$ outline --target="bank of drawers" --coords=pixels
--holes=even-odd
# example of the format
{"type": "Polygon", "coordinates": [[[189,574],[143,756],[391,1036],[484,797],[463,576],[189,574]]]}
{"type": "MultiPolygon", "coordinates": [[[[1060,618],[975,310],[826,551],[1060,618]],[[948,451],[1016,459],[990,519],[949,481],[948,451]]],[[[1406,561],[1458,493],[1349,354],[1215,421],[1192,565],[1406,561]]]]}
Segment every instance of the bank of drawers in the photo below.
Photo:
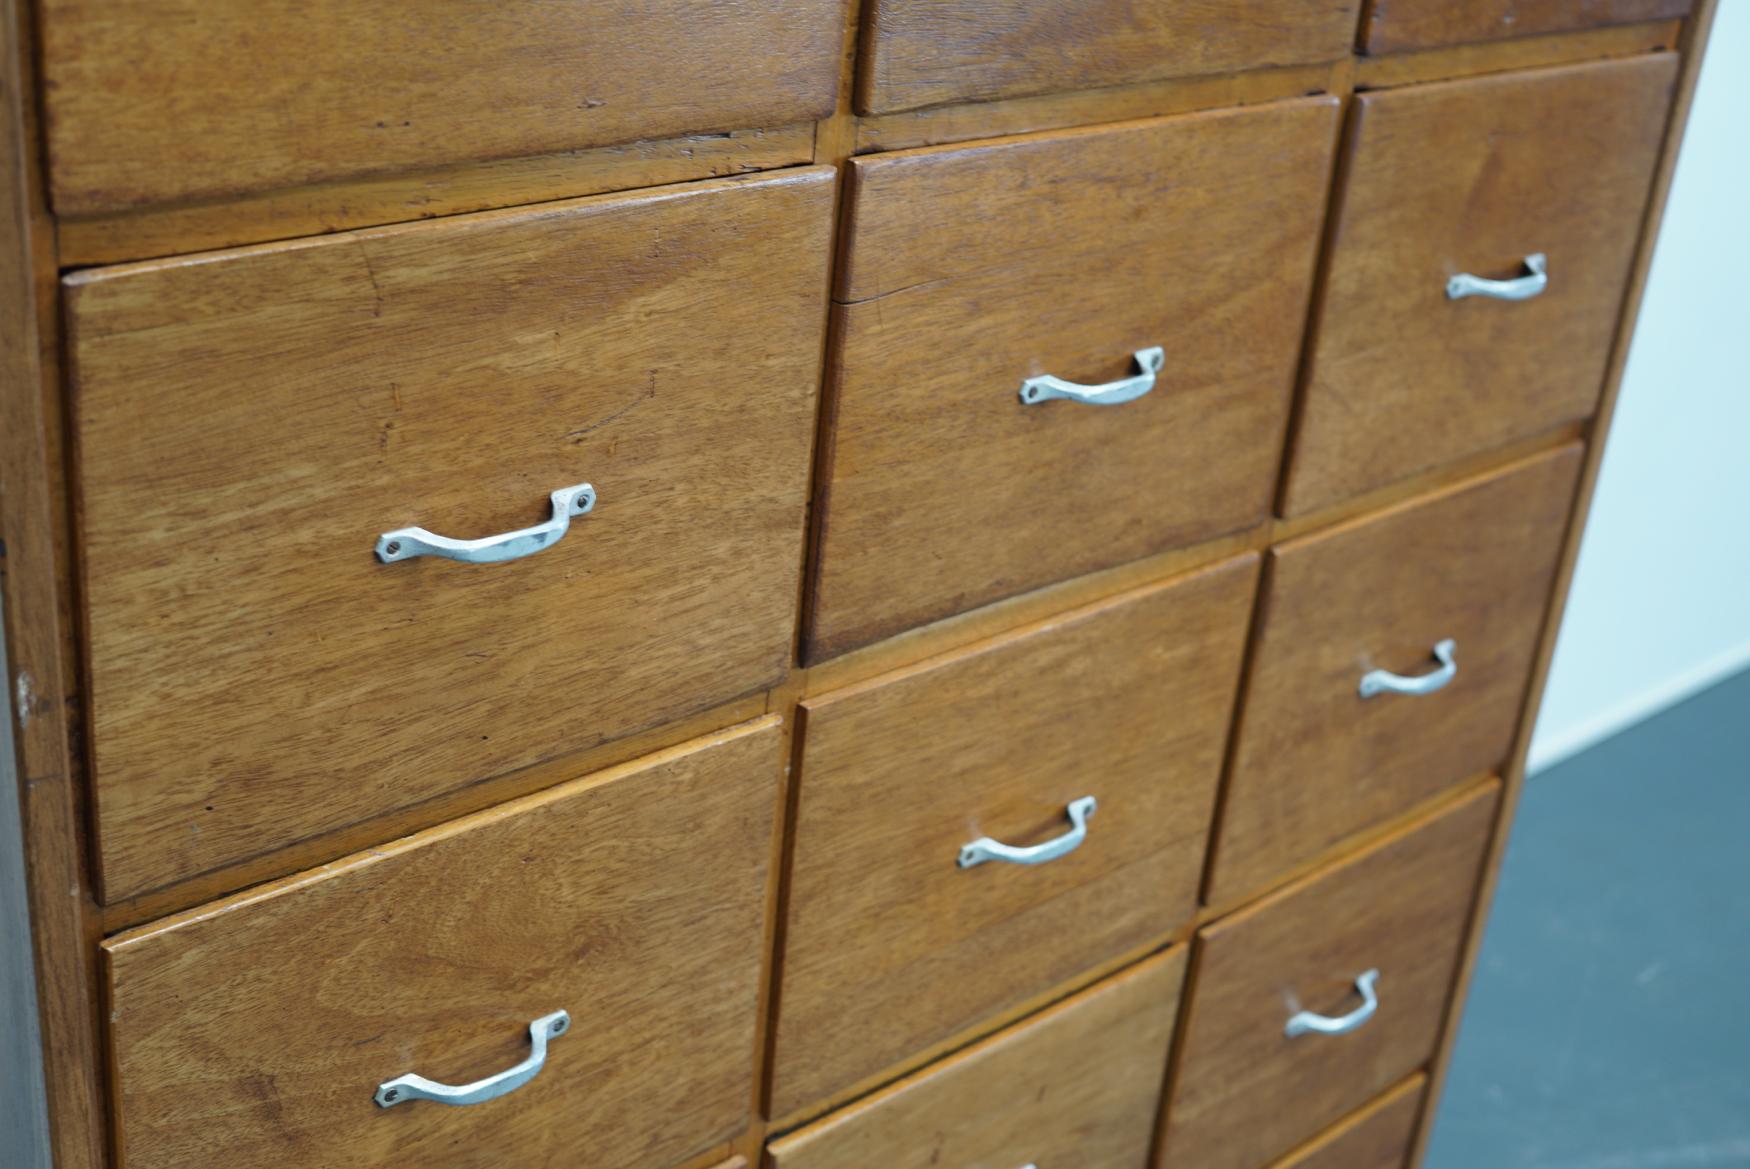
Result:
{"type": "MultiPolygon", "coordinates": [[[[1582,471],[1577,425],[1596,409],[1677,68],[1658,54],[1359,94],[1296,100],[852,159],[843,174],[811,167],[71,273],[63,280],[97,865],[105,901],[118,902],[416,809],[429,800],[770,692],[769,715],[105,940],[117,1147],[127,1168],[552,1164],[668,1169],[723,1153],[763,1113],[786,1127],[765,1153],[774,1169],[934,1166],[1397,1169],[1409,1155],[1582,471]],[[1042,588],[1243,532],[1253,547],[844,684],[775,689],[795,672],[1042,588]],[[476,1109],[435,1104],[445,1082],[503,1097],[476,1109]]],[[[426,5],[423,23],[469,28],[415,78],[392,64],[430,33],[405,17],[328,5],[204,6],[137,76],[115,73],[141,16],[84,0],[45,0],[50,160],[57,209],[92,212],[660,135],[809,121],[833,108],[843,3],[788,0],[682,45],[679,5],[602,5],[607,37],[550,4],[426,5]],[[187,105],[176,168],[127,144],[168,74],[199,62],[226,85],[275,40],[308,48],[240,103],[187,105]],[[322,147],[286,135],[276,85],[296,89],[322,147]],[[312,37],[347,47],[319,68],[312,37]]],[[[869,113],[1343,57],[1492,39],[1508,29],[1499,12],[1404,0],[1293,3],[991,6],[873,2],[856,100],[869,113]]],[[[1679,15],[1683,4],[1521,4],[1520,34],[1679,15]]]]}

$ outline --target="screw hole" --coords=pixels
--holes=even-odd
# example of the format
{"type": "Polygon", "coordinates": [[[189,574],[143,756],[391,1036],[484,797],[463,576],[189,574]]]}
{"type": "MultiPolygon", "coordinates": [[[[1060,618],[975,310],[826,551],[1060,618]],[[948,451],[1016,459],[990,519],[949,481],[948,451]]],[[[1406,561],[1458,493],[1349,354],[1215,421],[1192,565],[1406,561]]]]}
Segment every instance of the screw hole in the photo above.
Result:
{"type": "Polygon", "coordinates": [[[401,545],[399,541],[391,541],[385,547],[385,553],[390,556],[398,556],[401,550],[401,545]]]}
{"type": "Polygon", "coordinates": [[[399,1091],[395,1089],[389,1089],[384,1094],[384,1099],[388,1101],[393,1101],[399,1098],[399,1091]]]}

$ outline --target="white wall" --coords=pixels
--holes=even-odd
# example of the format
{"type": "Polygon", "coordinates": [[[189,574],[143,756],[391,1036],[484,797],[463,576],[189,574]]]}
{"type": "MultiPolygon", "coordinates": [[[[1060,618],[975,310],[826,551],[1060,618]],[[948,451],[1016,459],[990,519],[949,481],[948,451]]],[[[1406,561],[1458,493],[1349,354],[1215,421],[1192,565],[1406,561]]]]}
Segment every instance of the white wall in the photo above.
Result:
{"type": "Polygon", "coordinates": [[[1750,0],[1722,0],[1660,234],[1594,503],[1531,752],[1531,770],[1548,766],[1750,665],[1750,0]]]}

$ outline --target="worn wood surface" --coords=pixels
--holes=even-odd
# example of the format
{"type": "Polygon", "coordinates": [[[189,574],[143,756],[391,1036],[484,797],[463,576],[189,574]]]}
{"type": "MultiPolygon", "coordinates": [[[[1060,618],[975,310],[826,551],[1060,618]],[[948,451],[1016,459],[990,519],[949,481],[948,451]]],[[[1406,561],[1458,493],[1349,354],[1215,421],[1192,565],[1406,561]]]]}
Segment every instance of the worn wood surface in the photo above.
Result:
{"type": "MultiPolygon", "coordinates": [[[[38,1002],[38,982],[30,921],[30,890],[25,864],[24,834],[13,729],[15,712],[9,700],[0,723],[0,1065],[6,1072],[0,1079],[0,1151],[6,1152],[8,1169],[53,1169],[42,1030],[38,1002]]],[[[0,663],[5,663],[4,596],[0,594],[0,663]]]]}
{"type": "Polygon", "coordinates": [[[58,363],[60,341],[53,228],[42,198],[29,4],[0,0],[0,590],[0,620],[4,620],[4,716],[15,721],[10,765],[0,799],[17,802],[23,829],[23,859],[30,924],[28,936],[5,938],[5,946],[33,948],[43,1082],[55,1169],[105,1169],[104,1087],[99,1052],[94,914],[87,880],[84,788],[76,747],[82,717],[73,616],[64,433],[58,363]]]}
{"type": "Polygon", "coordinates": [[[1414,1133],[1425,1095],[1426,1077],[1418,1073],[1300,1148],[1272,1165],[1270,1169],[1405,1169],[1409,1159],[1414,1133]]]}
{"type": "Polygon", "coordinates": [[[1238,1169],[1265,1164],[1410,1074],[1434,1053],[1499,795],[1499,783],[1490,781],[1403,833],[1248,907],[1201,931],[1159,1164],[1238,1169]],[[1287,1019],[1302,1009],[1340,1016],[1359,1005],[1353,981],[1367,969],[1379,969],[1377,1015],[1349,1034],[1285,1036],[1287,1019]]]}
{"type": "Polygon", "coordinates": [[[1348,55],[1355,37],[1360,0],[1040,0],[1026,4],[991,3],[986,0],[869,0],[859,78],[859,111],[872,114],[932,105],[1110,86],[1125,83],[1333,60],[1348,55]]]}
{"type": "Polygon", "coordinates": [[[1575,443],[1402,506],[1274,548],[1230,768],[1206,901],[1226,902],[1371,824],[1408,809],[1469,776],[1504,765],[1524,696],[1580,468],[1583,447],[1575,443]],[[1455,639],[1458,675],[1435,694],[1359,696],[1359,679],[1376,667],[1411,676],[1434,671],[1433,645],[1455,639]]]}
{"type": "Polygon", "coordinates": [[[536,156],[476,162],[435,170],[404,172],[249,194],[221,201],[145,208],[125,212],[60,218],[57,227],[61,263],[71,268],[116,263],[590,195],[805,164],[813,158],[814,126],[806,124],[774,130],[745,130],[536,156]]]}
{"type": "Polygon", "coordinates": [[[1078,1169],[1136,1169],[1146,1163],[1158,1093],[1174,1026],[1186,954],[1181,946],[1155,958],[878,1095],[772,1144],[773,1169],[936,1169],[941,1166],[1074,1166],[1078,1169]]]}
{"type": "Polygon", "coordinates": [[[1191,918],[1259,565],[1251,556],[1064,617],[1050,625],[805,704],[802,757],[776,1038],[774,1115],[788,1115],[1191,918]],[[961,845],[986,835],[1015,844],[1037,843],[1066,832],[1065,806],[1090,794],[1099,801],[1085,844],[1074,853],[1039,867],[991,863],[963,871],[954,864],[961,845]]]}
{"type": "Polygon", "coordinates": [[[1680,17],[1690,9],[1692,0],[1433,0],[1373,0],[1363,38],[1367,53],[1382,54],[1449,44],[1498,39],[1680,17]]]}
{"type": "Polygon", "coordinates": [[[1347,60],[1137,83],[1115,87],[937,106],[854,119],[855,154],[881,152],[979,139],[1286,100],[1333,89],[1334,75],[1349,64],[1347,60]]]}
{"type": "Polygon", "coordinates": [[[399,169],[543,154],[632,141],[808,122],[832,110],[846,0],[745,0],[707,5],[686,0],[594,0],[566,5],[544,0],[421,0],[417,3],[363,6],[341,0],[41,0],[53,205],[63,215],[200,199],[399,169]]]}
{"type": "Polygon", "coordinates": [[[807,661],[817,661],[903,630],[1039,586],[1244,528],[1264,515],[1279,453],[1318,237],[1338,103],[1320,98],[968,147],[861,158],[852,162],[847,254],[838,279],[837,345],[831,359],[831,429],[818,476],[820,519],[807,661]],[[1166,366],[1151,394],[1112,408],[1057,400],[1028,406],[1018,398],[1022,380],[1044,372],[1091,385],[1135,374],[1135,350],[1164,346],[1166,366]]]}
{"type": "Polygon", "coordinates": [[[1507,41],[1447,45],[1381,56],[1360,57],[1353,62],[1356,89],[1383,89],[1404,85],[1640,55],[1675,49],[1680,44],[1685,22],[1678,19],[1609,26],[1585,31],[1530,36],[1507,41]]]}
{"type": "Polygon", "coordinates": [[[1320,329],[1311,350],[1282,508],[1289,516],[1591,413],[1597,404],[1678,64],[1675,54],[1659,55],[1358,95],[1322,301],[1320,329]],[[1533,300],[1447,299],[1446,280],[1460,271],[1497,279],[1521,275],[1523,256],[1548,255],[1549,290],[1533,300]]]}
{"type": "Polygon", "coordinates": [[[1525,766],[1590,508],[1634,333],[1643,295],[1719,0],[1698,0],[1681,42],[1682,65],[1645,217],[1639,225],[1632,273],[1621,316],[1613,336],[1604,392],[1584,466],[1545,621],[1538,640],[1532,679],[1506,769],[1504,793],[1455,987],[1444,1026],[1442,1041],[1430,1068],[1429,1106],[1419,1127],[1411,1160],[1412,1169],[1422,1164],[1434,1126],[1427,1121],[1439,1103],[1450,1064],[1509,837],[1509,829],[1526,779],[1525,766]]]}
{"type": "Polygon", "coordinates": [[[831,212],[831,172],[812,168],[764,179],[720,182],[74,275],[66,285],[80,460],[95,782],[106,896],[119,898],[704,709],[776,682],[791,655],[831,212]],[[522,562],[470,566],[427,558],[384,566],[372,554],[379,533],[413,524],[456,537],[507,531],[548,519],[550,491],[589,480],[600,500],[560,543],[522,562]]]}
{"type": "Polygon", "coordinates": [[[584,1149],[597,1164],[661,1169],[740,1132],[748,1118],[772,821],[781,766],[774,718],[352,857],[296,879],[106,942],[122,1169],[196,1169],[277,1164],[372,1169],[398,1161],[442,1168],[557,1163],[584,1149]],[[530,1084],[490,1104],[458,1109],[417,1101],[382,1110],[371,1099],[377,1084],[409,1072],[461,1084],[512,1066],[527,1055],[529,1021],[560,1009],[571,1012],[571,1030],[551,1042],[547,1066],[530,1084]]]}

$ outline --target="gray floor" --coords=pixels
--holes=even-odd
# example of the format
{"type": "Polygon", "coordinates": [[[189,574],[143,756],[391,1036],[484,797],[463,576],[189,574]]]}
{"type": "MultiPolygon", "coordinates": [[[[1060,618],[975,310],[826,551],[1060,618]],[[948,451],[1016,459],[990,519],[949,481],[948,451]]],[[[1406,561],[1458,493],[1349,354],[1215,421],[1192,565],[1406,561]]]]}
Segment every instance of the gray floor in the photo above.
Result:
{"type": "Polygon", "coordinates": [[[1750,1166],[1750,674],[1742,674],[1530,780],[1523,798],[1433,1140],[1427,1169],[1676,1169],[1750,1166]]]}

